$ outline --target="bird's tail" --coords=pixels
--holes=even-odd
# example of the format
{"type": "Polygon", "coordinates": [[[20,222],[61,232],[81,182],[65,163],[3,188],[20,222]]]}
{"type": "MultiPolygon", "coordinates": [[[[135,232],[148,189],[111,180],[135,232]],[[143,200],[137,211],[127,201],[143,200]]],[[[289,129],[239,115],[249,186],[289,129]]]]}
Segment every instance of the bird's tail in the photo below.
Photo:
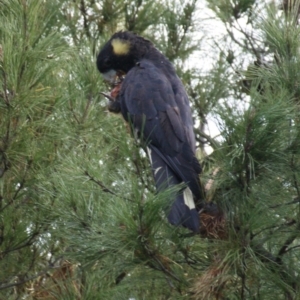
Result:
{"type": "MultiPolygon", "coordinates": [[[[196,209],[193,195],[189,187],[185,187],[182,191],[178,192],[175,199],[172,204],[168,213],[168,219],[170,223],[177,226],[181,225],[193,231],[194,232],[198,233],[200,229],[199,215],[196,209]]],[[[156,185],[158,191],[180,184],[182,181],[169,165],[162,157],[158,152],[159,150],[153,147],[148,147],[148,152],[156,185]]]]}

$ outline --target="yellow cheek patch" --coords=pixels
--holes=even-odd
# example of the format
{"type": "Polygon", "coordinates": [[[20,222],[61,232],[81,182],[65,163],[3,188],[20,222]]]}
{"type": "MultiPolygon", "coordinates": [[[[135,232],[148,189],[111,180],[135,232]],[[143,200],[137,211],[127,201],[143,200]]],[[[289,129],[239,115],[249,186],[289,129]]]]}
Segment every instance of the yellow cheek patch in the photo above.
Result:
{"type": "Polygon", "coordinates": [[[114,54],[119,55],[124,55],[128,54],[128,53],[130,49],[130,43],[127,41],[118,38],[111,40],[111,46],[112,44],[114,54]]]}

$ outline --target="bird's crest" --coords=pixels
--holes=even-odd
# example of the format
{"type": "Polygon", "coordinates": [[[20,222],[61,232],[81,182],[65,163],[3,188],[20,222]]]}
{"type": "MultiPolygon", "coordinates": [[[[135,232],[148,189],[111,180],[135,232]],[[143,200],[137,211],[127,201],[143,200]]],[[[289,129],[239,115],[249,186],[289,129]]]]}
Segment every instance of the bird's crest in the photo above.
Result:
{"type": "Polygon", "coordinates": [[[125,40],[123,40],[119,38],[116,38],[111,41],[112,48],[113,46],[113,51],[115,55],[124,55],[128,54],[128,53],[130,49],[130,42],[125,40]]]}

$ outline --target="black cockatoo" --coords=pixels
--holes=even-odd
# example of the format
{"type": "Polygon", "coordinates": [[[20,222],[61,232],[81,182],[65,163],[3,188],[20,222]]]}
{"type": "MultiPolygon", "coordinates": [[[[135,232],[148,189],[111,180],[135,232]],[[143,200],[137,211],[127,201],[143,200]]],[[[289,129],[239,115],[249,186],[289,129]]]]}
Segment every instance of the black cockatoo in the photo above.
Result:
{"type": "Polygon", "coordinates": [[[168,215],[169,222],[174,225],[182,225],[195,232],[199,232],[200,223],[199,212],[204,206],[204,198],[200,183],[199,176],[201,172],[201,167],[195,155],[195,138],[193,130],[193,122],[187,94],[181,81],[178,77],[172,64],[149,40],[130,32],[116,32],[103,47],[97,58],[97,67],[107,81],[113,84],[117,81],[121,83],[113,89],[112,94],[114,98],[110,105],[110,111],[121,112],[125,120],[131,123],[134,130],[147,146],[147,150],[157,188],[158,191],[182,183],[186,183],[186,187],[177,194],[175,199],[171,199],[168,215]]]}

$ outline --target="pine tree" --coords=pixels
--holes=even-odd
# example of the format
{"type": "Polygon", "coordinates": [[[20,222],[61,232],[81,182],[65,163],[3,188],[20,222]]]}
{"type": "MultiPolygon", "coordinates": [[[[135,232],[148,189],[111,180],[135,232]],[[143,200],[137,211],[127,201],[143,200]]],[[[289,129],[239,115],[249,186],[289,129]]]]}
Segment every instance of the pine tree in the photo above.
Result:
{"type": "Polygon", "coordinates": [[[105,0],[100,2],[89,0],[72,1],[2,0],[0,4],[0,274],[0,299],[296,299],[299,292],[300,221],[299,162],[299,86],[298,82],[299,58],[299,2],[284,1],[282,7],[251,0],[236,1],[206,0],[214,19],[227,32],[222,39],[204,37],[201,45],[197,25],[202,20],[197,1],[143,1],[105,0]],[[111,34],[120,29],[132,30],[150,39],[173,62],[189,93],[196,125],[195,129],[203,170],[202,180],[208,201],[216,202],[225,214],[219,218],[202,215],[203,231],[200,236],[191,235],[186,229],[173,227],[167,223],[164,210],[176,189],[156,193],[147,157],[120,117],[108,113],[106,99],[100,93],[108,91],[95,66],[95,57],[101,46],[111,34]],[[204,52],[214,63],[203,70],[196,66],[188,67],[188,61],[195,50],[204,52]],[[212,114],[217,121],[220,133],[217,139],[206,133],[207,120],[212,114]],[[214,149],[210,155],[205,154],[206,144],[214,149]]]}
{"type": "Polygon", "coordinates": [[[56,154],[57,148],[61,143],[61,137],[57,125],[60,117],[56,113],[65,102],[62,86],[61,79],[58,75],[63,72],[62,67],[68,48],[66,43],[59,34],[52,31],[49,25],[52,21],[55,11],[50,11],[46,5],[39,1],[0,1],[1,18],[0,39],[1,48],[0,71],[1,80],[0,101],[0,188],[0,279],[1,299],[15,298],[19,295],[27,294],[27,283],[41,275],[46,274],[58,258],[53,256],[56,251],[49,232],[52,225],[52,219],[41,209],[42,205],[54,205],[54,196],[46,198],[38,185],[51,186],[47,179],[56,162],[56,154]]]}

